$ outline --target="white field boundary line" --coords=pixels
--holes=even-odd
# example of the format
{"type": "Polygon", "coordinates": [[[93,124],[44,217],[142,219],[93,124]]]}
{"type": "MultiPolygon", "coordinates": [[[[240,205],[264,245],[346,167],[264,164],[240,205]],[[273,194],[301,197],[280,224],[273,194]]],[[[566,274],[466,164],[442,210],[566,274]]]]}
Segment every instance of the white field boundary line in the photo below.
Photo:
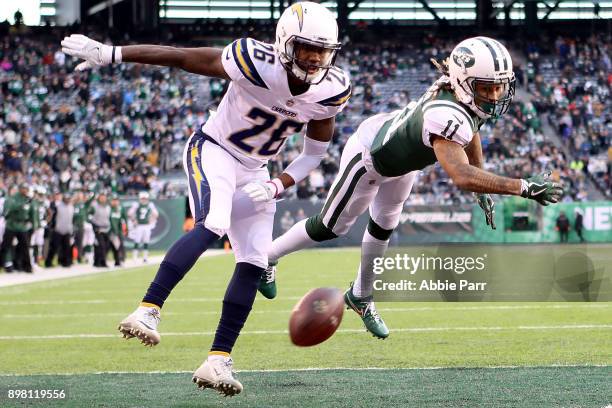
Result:
{"type": "MultiPolygon", "coordinates": [[[[604,364],[553,364],[549,365],[523,365],[475,366],[461,366],[457,367],[453,366],[403,367],[310,367],[286,369],[258,369],[236,370],[239,373],[271,373],[294,372],[342,371],[408,371],[431,370],[474,370],[485,369],[489,370],[508,369],[539,369],[562,368],[606,368],[612,366],[604,364]]],[[[180,370],[172,371],[159,371],[109,371],[87,372],[50,373],[28,374],[0,373],[0,377],[23,377],[46,376],[72,376],[95,375],[148,375],[171,374],[192,374],[193,371],[180,370]]]]}
{"type": "MultiPolygon", "coordinates": [[[[376,308],[380,312],[392,313],[397,312],[418,312],[441,311],[472,311],[495,310],[549,310],[582,309],[599,309],[612,308],[612,302],[606,303],[565,304],[559,305],[511,305],[489,306],[468,306],[446,307],[426,307],[376,308]]],[[[18,314],[0,314],[0,318],[5,319],[38,319],[61,318],[88,317],[121,317],[126,314],[123,312],[108,312],[104,313],[60,313],[18,314]]],[[[163,316],[205,315],[217,315],[221,312],[208,310],[207,311],[163,312],[163,316]]],[[[287,309],[274,309],[272,310],[254,310],[249,313],[254,314],[269,314],[273,313],[288,314],[293,310],[287,309]]]]}
{"type": "MultiPolygon", "coordinates": [[[[90,299],[86,300],[40,300],[22,301],[16,300],[0,301],[0,306],[16,306],[39,305],[63,305],[86,304],[114,304],[132,302],[134,301],[127,299],[90,299]]],[[[194,303],[217,302],[222,301],[221,296],[216,297],[184,298],[171,299],[168,303],[194,303]]],[[[481,306],[483,307],[474,306],[474,310],[478,310],[490,308],[497,310],[529,309],[534,305],[502,305],[498,306],[481,306]]],[[[461,309],[460,305],[456,308],[450,307],[437,307],[406,308],[405,311],[416,310],[473,310],[467,308],[472,306],[463,306],[467,309],[461,309]]],[[[589,305],[588,307],[612,307],[612,302],[596,302],[588,303],[570,302],[574,305],[581,305],[578,307],[587,307],[582,305],[589,305]]],[[[303,296],[285,296],[275,298],[276,301],[295,300],[299,300],[303,296]]],[[[378,304],[383,303],[387,304],[398,303],[412,303],[407,301],[405,302],[379,302],[378,304]]],[[[565,305],[552,305],[551,308],[565,308],[565,305]]],[[[266,303],[261,297],[258,301],[266,303]]],[[[398,308],[387,308],[390,310],[398,310],[398,308]]],[[[578,306],[567,306],[567,308],[572,308],[578,306]]],[[[415,303],[426,303],[424,302],[412,302],[415,303]]],[[[383,310],[381,307],[376,310],[383,310]]],[[[496,302],[486,302],[490,304],[496,302]]],[[[440,304],[445,302],[436,302],[440,304]]]]}
{"type": "MultiPolygon", "coordinates": [[[[604,329],[612,329],[612,325],[602,324],[583,324],[581,325],[518,326],[513,326],[503,327],[499,326],[449,327],[431,327],[399,328],[393,329],[393,332],[407,332],[411,333],[428,332],[472,331],[542,331],[565,330],[581,330],[604,329]]],[[[0,340],[44,340],[67,339],[98,338],[121,338],[119,334],[89,334],[84,334],[33,335],[0,336],[0,340]]],[[[241,332],[241,335],[284,335],[288,334],[288,330],[249,330],[241,332]]],[[[213,331],[202,331],[198,332],[172,332],[162,333],[165,337],[186,336],[210,336],[216,333],[213,331]]],[[[361,328],[359,329],[340,329],[335,333],[362,333],[365,329],[361,328]]]]}
{"type": "MultiPolygon", "coordinates": [[[[0,275],[0,288],[18,285],[63,279],[77,277],[93,275],[103,273],[121,271],[128,271],[135,268],[150,266],[158,264],[163,260],[164,255],[156,255],[149,258],[149,263],[144,263],[130,259],[126,259],[125,265],[120,267],[110,266],[107,268],[95,268],[90,265],[80,264],[74,265],[69,268],[56,267],[50,268],[35,267],[34,273],[30,274],[26,273],[19,273],[15,272],[10,274],[5,273],[0,275]]],[[[212,249],[205,252],[201,257],[212,257],[227,254],[223,249],[212,249]]]]}
{"type": "MultiPolygon", "coordinates": [[[[44,300],[22,301],[0,301],[0,306],[9,306],[16,305],[14,306],[31,305],[63,305],[86,304],[103,304],[134,303],[134,299],[125,299],[121,300],[117,299],[91,299],[89,300],[44,300]]],[[[215,297],[189,298],[182,298],[172,299],[172,302],[177,303],[193,303],[216,302],[222,302],[222,295],[215,297]]],[[[284,297],[276,298],[279,300],[297,300],[301,299],[301,296],[294,296],[292,297],[284,297]]]]}

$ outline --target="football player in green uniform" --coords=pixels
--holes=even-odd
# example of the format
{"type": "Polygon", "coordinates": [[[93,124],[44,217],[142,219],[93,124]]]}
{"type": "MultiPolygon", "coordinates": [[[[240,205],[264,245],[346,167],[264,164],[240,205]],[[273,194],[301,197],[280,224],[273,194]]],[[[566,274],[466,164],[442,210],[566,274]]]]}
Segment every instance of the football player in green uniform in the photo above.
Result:
{"type": "Polygon", "coordinates": [[[270,265],[261,280],[259,290],[267,298],[276,297],[275,266],[277,260],[287,254],[345,234],[359,216],[369,208],[370,220],[362,241],[361,263],[357,278],[344,295],[345,303],[360,315],[368,331],[378,338],[387,338],[389,331],[372,302],[372,285],[374,278],[370,260],[384,254],[393,230],[398,225],[404,202],[408,198],[417,173],[437,161],[459,188],[476,193],[477,201],[485,212],[487,224],[494,228],[494,203],[488,194],[516,195],[535,200],[544,205],[558,202],[563,192],[560,185],[549,180],[546,174],[524,179],[507,178],[483,170],[483,160],[479,129],[485,121],[501,117],[508,109],[514,95],[515,78],[510,54],[502,44],[492,38],[476,37],[462,41],[454,48],[449,59],[441,64],[436,64],[443,74],[419,99],[401,110],[376,115],[364,121],[347,143],[342,154],[339,173],[333,183],[321,213],[299,222],[283,235],[274,240],[268,256],[270,265]]]}

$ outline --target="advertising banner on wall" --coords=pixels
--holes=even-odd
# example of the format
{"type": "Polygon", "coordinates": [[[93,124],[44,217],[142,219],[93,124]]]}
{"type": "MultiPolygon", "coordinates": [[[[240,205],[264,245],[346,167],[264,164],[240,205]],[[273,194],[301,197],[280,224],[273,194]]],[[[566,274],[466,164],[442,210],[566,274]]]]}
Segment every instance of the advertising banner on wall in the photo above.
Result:
{"type": "MultiPolygon", "coordinates": [[[[562,211],[570,221],[569,243],[581,241],[575,229],[576,214],[581,213],[583,220],[583,237],[587,243],[612,242],[612,202],[564,203],[543,207],[532,201],[516,198],[501,200],[496,196],[495,216],[496,230],[491,229],[486,223],[483,211],[475,204],[415,206],[405,206],[399,220],[399,224],[391,238],[391,245],[403,245],[454,242],[477,243],[551,243],[560,242],[559,233],[556,229],[556,221],[562,211]]],[[[296,222],[318,213],[323,205],[319,202],[315,203],[307,200],[286,200],[278,203],[275,221],[275,237],[287,230],[296,222]]],[[[322,243],[321,246],[360,245],[369,217],[366,211],[345,236],[335,240],[322,243]]]]}

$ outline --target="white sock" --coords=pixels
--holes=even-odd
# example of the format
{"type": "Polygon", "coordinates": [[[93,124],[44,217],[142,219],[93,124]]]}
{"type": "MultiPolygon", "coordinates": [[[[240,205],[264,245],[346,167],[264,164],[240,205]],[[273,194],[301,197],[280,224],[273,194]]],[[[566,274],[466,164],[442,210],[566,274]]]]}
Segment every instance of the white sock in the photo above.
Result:
{"type": "Polygon", "coordinates": [[[86,258],[88,263],[89,264],[93,265],[94,261],[94,253],[91,251],[86,254],[86,258]]]}
{"type": "Polygon", "coordinates": [[[388,246],[389,240],[382,241],[372,236],[366,228],[362,241],[361,254],[361,261],[357,276],[355,280],[352,292],[357,298],[363,298],[372,295],[373,287],[373,283],[376,276],[373,271],[373,259],[383,256],[388,246]]]}
{"type": "Polygon", "coordinates": [[[148,250],[144,249],[146,250],[143,250],[143,259],[146,261],[148,257],[148,250]]]}
{"type": "Polygon", "coordinates": [[[306,230],[306,220],[302,220],[294,225],[284,234],[273,241],[268,254],[268,258],[269,262],[276,262],[280,258],[295,251],[315,245],[317,242],[311,239],[306,230]]]}
{"type": "Polygon", "coordinates": [[[136,260],[138,259],[138,250],[136,249],[134,249],[133,254],[133,259],[136,260]]]}

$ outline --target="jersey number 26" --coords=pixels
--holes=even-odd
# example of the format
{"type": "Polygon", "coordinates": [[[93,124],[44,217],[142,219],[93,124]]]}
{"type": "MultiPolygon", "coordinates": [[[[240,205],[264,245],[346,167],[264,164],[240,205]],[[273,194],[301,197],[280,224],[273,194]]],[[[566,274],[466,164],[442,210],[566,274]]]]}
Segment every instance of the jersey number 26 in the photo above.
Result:
{"type": "MultiPolygon", "coordinates": [[[[257,146],[253,146],[247,143],[246,140],[265,132],[271,128],[276,124],[278,117],[254,106],[246,116],[256,121],[259,119],[263,121],[250,128],[239,131],[229,136],[229,140],[236,146],[247,153],[252,153],[257,146]]],[[[292,129],[291,134],[300,132],[304,124],[288,119],[281,122],[280,125],[273,130],[268,141],[261,146],[257,152],[258,155],[265,156],[272,156],[276,154],[283,145],[288,134],[289,129],[292,129]]]]}

